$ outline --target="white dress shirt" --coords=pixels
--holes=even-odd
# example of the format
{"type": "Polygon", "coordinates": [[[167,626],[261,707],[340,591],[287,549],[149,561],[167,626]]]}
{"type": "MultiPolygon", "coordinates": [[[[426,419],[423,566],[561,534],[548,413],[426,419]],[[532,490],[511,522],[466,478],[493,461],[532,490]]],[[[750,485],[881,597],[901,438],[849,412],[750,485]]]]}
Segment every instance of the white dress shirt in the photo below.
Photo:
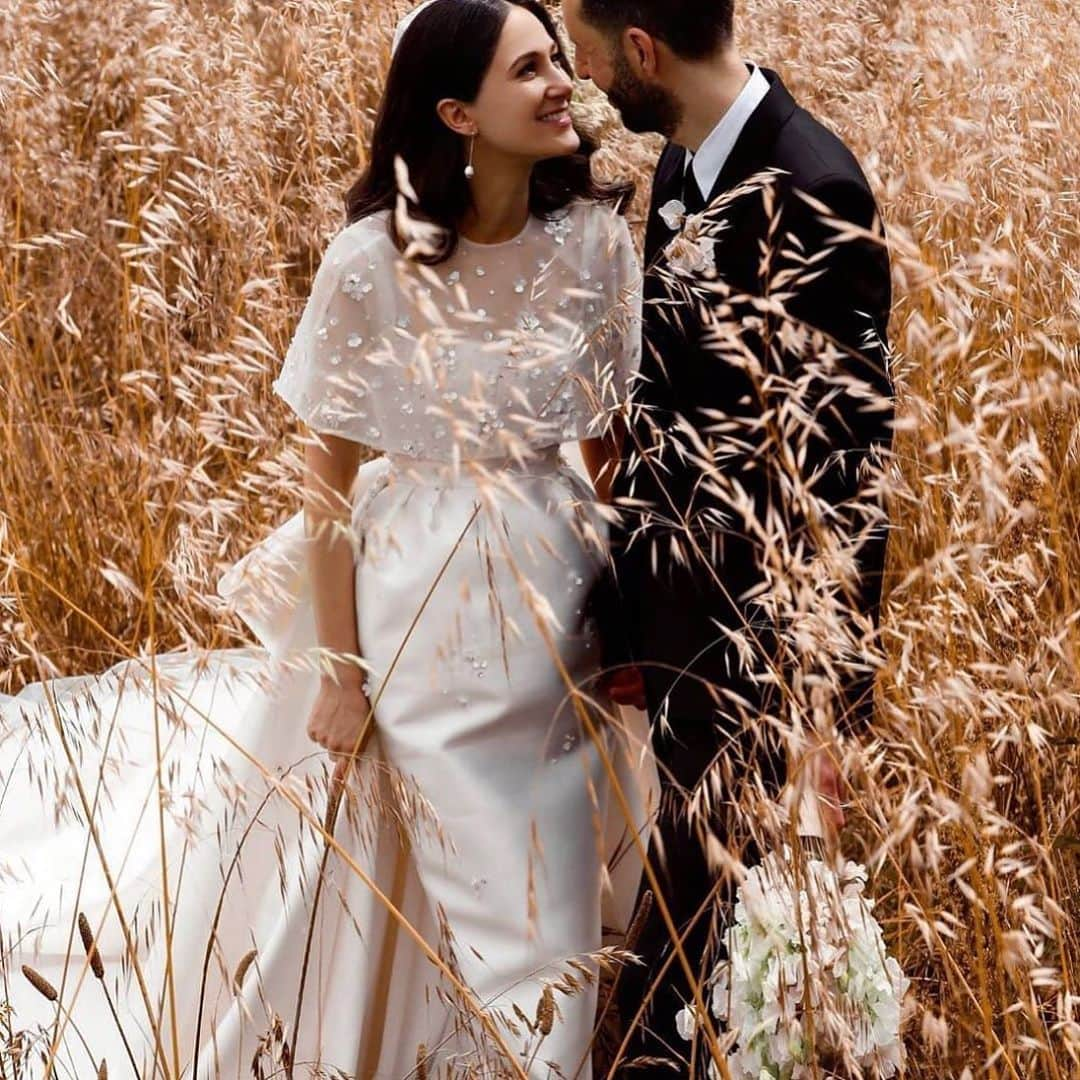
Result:
{"type": "Polygon", "coordinates": [[[738,96],[700,146],[696,153],[687,150],[684,172],[692,166],[700,191],[707,200],[738,139],[750,118],[770,89],[770,84],[758,66],[754,65],[749,79],[738,96]]]}

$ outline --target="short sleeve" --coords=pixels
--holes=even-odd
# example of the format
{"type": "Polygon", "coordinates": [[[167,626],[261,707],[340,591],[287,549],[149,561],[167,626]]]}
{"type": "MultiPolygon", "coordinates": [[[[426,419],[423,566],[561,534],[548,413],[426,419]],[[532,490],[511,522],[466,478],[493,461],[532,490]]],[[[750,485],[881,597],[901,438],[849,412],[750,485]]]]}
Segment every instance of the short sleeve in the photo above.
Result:
{"type": "Polygon", "coordinates": [[[581,412],[576,434],[577,439],[596,437],[606,431],[612,414],[624,407],[641,364],[643,284],[642,271],[628,223],[624,217],[608,207],[597,205],[594,209],[583,252],[582,287],[592,294],[585,303],[583,323],[585,346],[580,358],[579,377],[585,385],[586,407],[581,412]]]}
{"type": "Polygon", "coordinates": [[[314,279],[310,294],[279,374],[271,387],[314,432],[337,435],[379,450],[397,450],[408,435],[390,422],[391,400],[401,384],[401,365],[395,354],[395,271],[392,244],[378,218],[368,218],[344,228],[330,243],[314,279]]]}

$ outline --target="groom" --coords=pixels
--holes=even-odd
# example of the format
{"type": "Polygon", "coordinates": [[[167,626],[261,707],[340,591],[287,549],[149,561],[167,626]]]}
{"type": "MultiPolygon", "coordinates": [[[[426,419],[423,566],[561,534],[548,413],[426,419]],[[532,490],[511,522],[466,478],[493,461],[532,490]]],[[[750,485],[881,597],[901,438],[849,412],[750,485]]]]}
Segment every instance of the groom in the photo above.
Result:
{"type": "MultiPolygon", "coordinates": [[[[683,955],[698,976],[707,973],[717,938],[712,912],[732,891],[718,846],[750,863],[761,853],[738,833],[735,807],[749,795],[776,796],[790,772],[782,732],[796,718],[832,718],[840,729],[865,728],[871,717],[873,676],[862,643],[873,639],[880,598],[886,527],[881,497],[868,487],[867,468],[891,444],[892,392],[886,360],[891,291],[889,263],[871,190],[855,158],[834,134],[797,105],[776,73],[744,62],[733,44],[734,0],[562,0],[578,73],[605,91],[631,132],[660,132],[669,139],[658,163],[647,230],[644,360],[611,498],[623,509],[623,524],[613,539],[613,572],[606,594],[608,661],[640,669],[664,795],[650,849],[664,903],[683,940],[683,955]]],[[[670,1076],[693,1055],[676,1030],[675,1014],[692,996],[659,904],[654,904],[635,947],[645,965],[623,969],[618,1000],[625,1024],[640,1016],[631,1054],[640,1062],[627,1076],[670,1076]]],[[[791,759],[809,768],[829,825],[840,826],[839,777],[829,752],[791,759]]],[[[636,698],[626,667],[611,686],[627,705],[636,698]]]]}

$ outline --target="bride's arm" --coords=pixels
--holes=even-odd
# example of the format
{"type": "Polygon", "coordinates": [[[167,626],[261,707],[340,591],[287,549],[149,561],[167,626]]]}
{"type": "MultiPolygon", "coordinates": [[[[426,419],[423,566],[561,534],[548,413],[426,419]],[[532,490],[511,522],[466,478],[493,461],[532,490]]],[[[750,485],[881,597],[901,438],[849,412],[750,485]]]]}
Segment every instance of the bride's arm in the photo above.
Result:
{"type": "MultiPolygon", "coordinates": [[[[348,534],[351,527],[351,490],[360,462],[360,444],[342,437],[323,433],[324,450],[313,442],[305,447],[305,487],[304,494],[305,530],[312,543],[309,556],[316,630],[320,648],[351,657],[360,656],[355,598],[355,556],[348,534]]],[[[355,662],[337,661],[332,665],[339,684],[361,687],[365,673],[355,662]]]]}

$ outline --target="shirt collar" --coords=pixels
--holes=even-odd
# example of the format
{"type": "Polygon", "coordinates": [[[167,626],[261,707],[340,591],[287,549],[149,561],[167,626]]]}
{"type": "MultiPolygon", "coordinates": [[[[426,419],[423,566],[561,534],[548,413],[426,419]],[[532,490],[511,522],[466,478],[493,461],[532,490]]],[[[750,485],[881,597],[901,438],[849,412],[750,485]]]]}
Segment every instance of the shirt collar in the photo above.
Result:
{"type": "Polygon", "coordinates": [[[700,146],[696,155],[687,150],[684,166],[684,174],[692,165],[698,186],[703,195],[707,199],[749,119],[771,88],[768,80],[757,65],[753,65],[750,77],[738,96],[700,146]]]}

